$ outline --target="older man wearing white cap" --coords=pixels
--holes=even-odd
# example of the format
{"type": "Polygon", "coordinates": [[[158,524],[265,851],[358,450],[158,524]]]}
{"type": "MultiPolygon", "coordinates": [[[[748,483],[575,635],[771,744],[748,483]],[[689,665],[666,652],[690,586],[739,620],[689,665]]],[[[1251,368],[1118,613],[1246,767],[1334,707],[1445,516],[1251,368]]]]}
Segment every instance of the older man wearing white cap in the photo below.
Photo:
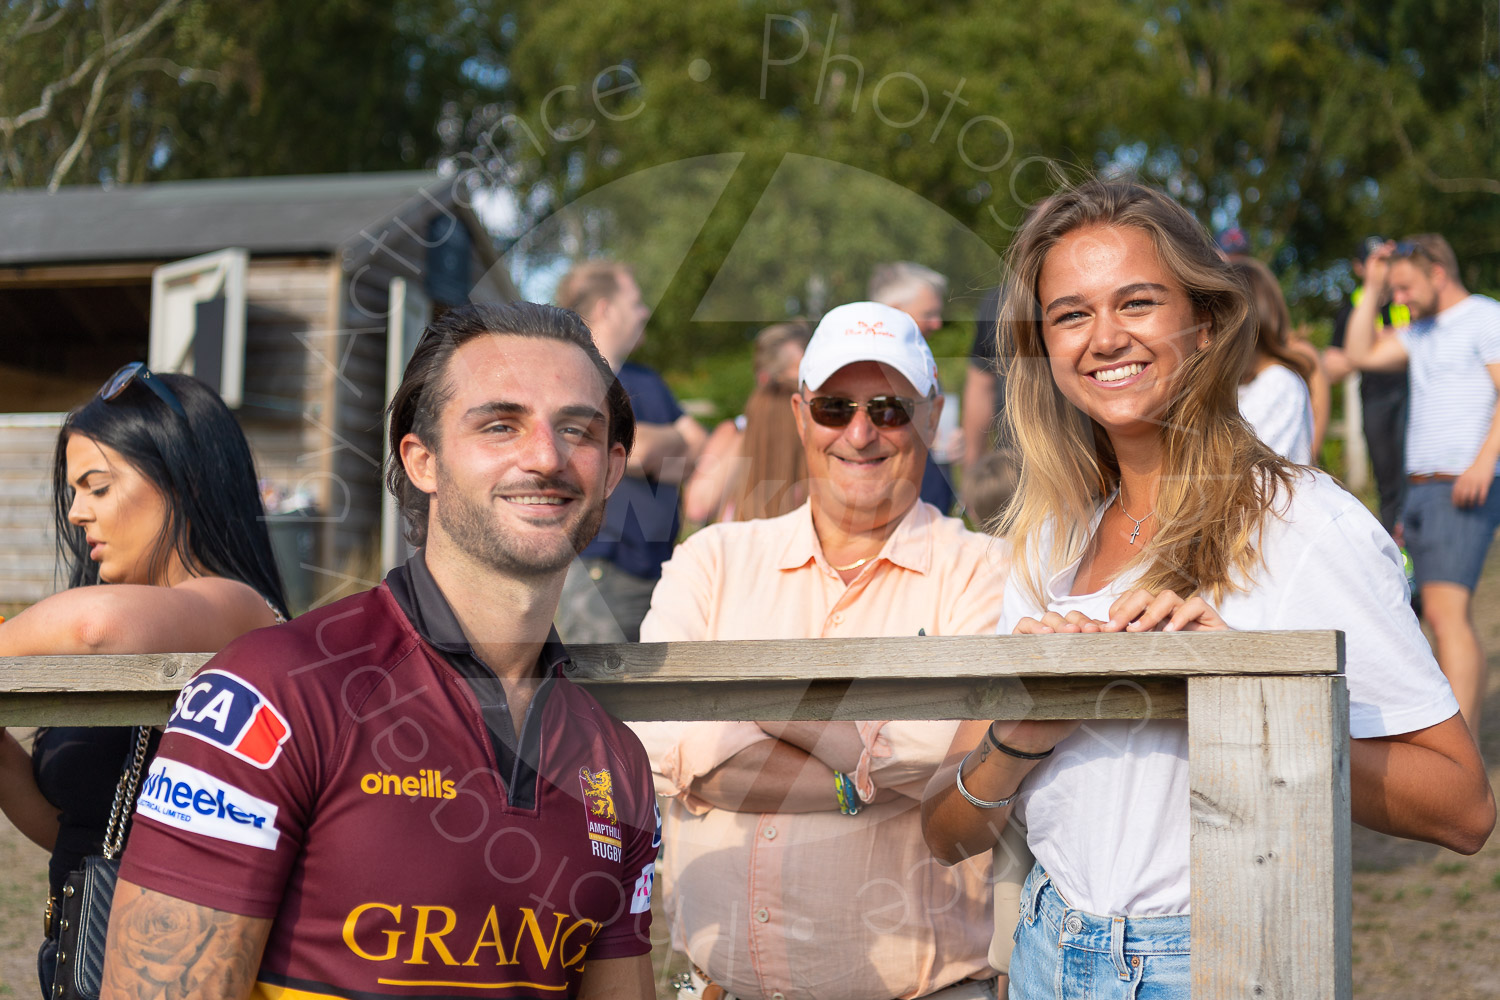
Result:
{"type": "MultiPolygon", "coordinates": [[[[694,965],[683,999],[886,1000],[941,994],[944,1000],[992,997],[995,976],[986,959],[992,925],[988,857],[945,869],[930,857],[921,836],[917,806],[925,781],[941,762],[956,722],[638,723],[656,774],[658,792],[671,797],[664,819],[663,886],[674,943],[694,965]]],[[[913,319],[893,308],[865,301],[835,308],[819,323],[800,367],[800,392],[791,400],[810,475],[808,503],[778,518],[711,525],[678,547],[665,567],[641,631],[643,641],[840,637],[993,633],[1010,559],[1004,542],[974,533],[917,498],[927,450],[941,407],[933,358],[913,319]]]]}

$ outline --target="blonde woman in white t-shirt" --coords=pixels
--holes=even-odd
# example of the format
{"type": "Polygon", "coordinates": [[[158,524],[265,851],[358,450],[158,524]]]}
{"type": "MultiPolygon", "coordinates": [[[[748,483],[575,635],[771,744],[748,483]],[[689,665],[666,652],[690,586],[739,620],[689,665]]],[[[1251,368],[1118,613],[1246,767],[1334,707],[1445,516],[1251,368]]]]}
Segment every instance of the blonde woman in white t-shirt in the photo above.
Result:
{"type": "MultiPolygon", "coordinates": [[[[1496,810],[1476,746],[1408,608],[1399,556],[1374,517],[1327,476],[1291,464],[1259,441],[1237,412],[1237,388],[1254,342],[1238,334],[1246,314],[1245,293],[1193,216],[1161,193],[1133,183],[1094,181],[1063,191],[1043,203],[1012,244],[1010,288],[1001,325],[1010,358],[1006,412],[1024,460],[1018,494],[1003,519],[1015,556],[999,628],[1018,633],[1283,628],[1345,629],[1350,704],[1352,812],[1362,825],[1472,853],[1486,843],[1496,810]]],[[[1189,996],[1187,735],[1184,722],[965,722],[923,802],[924,832],[936,856],[949,863],[991,848],[1014,808],[1037,862],[1023,889],[1011,973],[1011,997],[1074,996],[1087,981],[1139,999],[1189,996]]],[[[1002,929],[1015,915],[997,913],[1002,929]]]]}

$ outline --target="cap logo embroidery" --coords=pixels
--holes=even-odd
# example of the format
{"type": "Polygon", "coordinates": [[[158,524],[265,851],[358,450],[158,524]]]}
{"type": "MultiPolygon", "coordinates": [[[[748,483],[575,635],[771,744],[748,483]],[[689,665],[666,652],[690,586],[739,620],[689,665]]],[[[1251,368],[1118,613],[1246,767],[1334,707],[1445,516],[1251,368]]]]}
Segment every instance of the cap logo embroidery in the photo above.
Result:
{"type": "Polygon", "coordinates": [[[895,335],[884,328],[884,321],[876,321],[873,325],[862,321],[856,321],[855,326],[844,331],[846,336],[856,336],[860,335],[883,336],[894,339],[895,335]]]}

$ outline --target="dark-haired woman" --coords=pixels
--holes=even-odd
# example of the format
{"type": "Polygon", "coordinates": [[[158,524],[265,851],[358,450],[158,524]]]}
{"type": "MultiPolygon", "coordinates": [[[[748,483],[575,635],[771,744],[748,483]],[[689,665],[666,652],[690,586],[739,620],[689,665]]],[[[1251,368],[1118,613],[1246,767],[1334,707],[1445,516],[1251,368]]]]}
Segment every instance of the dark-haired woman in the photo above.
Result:
{"type": "MultiPolygon", "coordinates": [[[[1324,474],[1290,463],[1259,441],[1238,413],[1237,388],[1253,345],[1241,332],[1247,309],[1243,289],[1192,215],[1160,192],[1128,182],[1092,181],[1052,196],[1029,219],[1009,249],[1011,282],[1001,323],[1008,347],[1007,417],[1022,455],[1021,482],[1002,525],[1015,548],[999,627],[1020,634],[1219,629],[1342,629],[1346,635],[1352,819],[1375,829],[1473,854],[1485,844],[1496,818],[1483,762],[1407,602],[1402,563],[1389,537],[1365,507],[1324,474]]],[[[1189,817],[1187,725],[1181,720],[963,723],[925,795],[923,831],[935,855],[950,862],[992,847],[1015,807],[1036,862],[1022,890],[1011,971],[1011,997],[1127,997],[1143,1000],[1189,997],[1189,817]]]]}
{"type": "MultiPolygon", "coordinates": [[[[273,624],[288,613],[270,546],[249,448],[235,420],[218,396],[193,377],[155,374],[138,364],[121,369],[90,402],[67,415],[58,439],[53,468],[53,494],[59,558],[67,573],[69,588],[41,601],[0,625],[0,656],[216,651],[243,632],[273,624]]],[[[13,736],[0,729],[0,808],[24,835],[50,852],[49,891],[55,904],[67,874],[101,849],[120,773],[135,747],[132,728],[54,728],[38,730],[30,758],[13,736]]],[[[49,925],[39,969],[46,992],[55,953],[55,905],[49,905],[49,925]]]]}

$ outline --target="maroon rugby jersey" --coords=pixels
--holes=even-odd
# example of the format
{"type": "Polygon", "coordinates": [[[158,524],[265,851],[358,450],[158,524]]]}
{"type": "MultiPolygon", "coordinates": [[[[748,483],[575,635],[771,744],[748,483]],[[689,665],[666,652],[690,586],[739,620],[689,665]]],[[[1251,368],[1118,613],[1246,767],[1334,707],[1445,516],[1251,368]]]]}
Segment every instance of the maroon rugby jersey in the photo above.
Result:
{"type": "Polygon", "coordinates": [[[585,961],[649,953],[650,900],[660,829],[647,758],[635,736],[560,673],[567,654],[554,635],[541,656],[546,673],[518,738],[494,675],[476,659],[419,553],[377,588],[235,641],[185,686],[143,786],[121,874],[133,883],[200,905],[274,921],[253,995],[269,998],[399,996],[565,997],[576,994],[585,961]]]}

